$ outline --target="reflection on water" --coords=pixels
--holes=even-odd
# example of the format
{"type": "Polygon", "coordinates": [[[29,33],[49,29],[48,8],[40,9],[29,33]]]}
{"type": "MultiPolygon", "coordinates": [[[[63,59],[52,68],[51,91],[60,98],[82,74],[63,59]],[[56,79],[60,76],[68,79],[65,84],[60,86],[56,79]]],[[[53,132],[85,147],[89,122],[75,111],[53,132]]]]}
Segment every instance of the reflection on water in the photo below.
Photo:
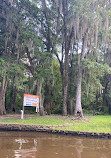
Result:
{"type": "Polygon", "coordinates": [[[79,138],[80,137],[65,136],[55,135],[39,133],[21,132],[0,132],[0,158],[111,158],[111,140],[99,139],[79,138]]]}
{"type": "Polygon", "coordinates": [[[23,139],[19,138],[20,139],[14,139],[16,140],[14,141],[19,143],[19,150],[14,150],[14,154],[15,158],[21,157],[24,158],[29,158],[27,157],[35,158],[36,157],[37,145],[37,139],[33,139],[33,147],[29,149],[22,149],[22,145],[26,143],[30,143],[27,139],[23,139]]]}
{"type": "Polygon", "coordinates": [[[80,158],[81,158],[81,154],[83,151],[83,146],[82,141],[84,140],[80,139],[76,139],[76,144],[75,142],[76,146],[75,147],[77,151],[77,157],[80,158]]]}

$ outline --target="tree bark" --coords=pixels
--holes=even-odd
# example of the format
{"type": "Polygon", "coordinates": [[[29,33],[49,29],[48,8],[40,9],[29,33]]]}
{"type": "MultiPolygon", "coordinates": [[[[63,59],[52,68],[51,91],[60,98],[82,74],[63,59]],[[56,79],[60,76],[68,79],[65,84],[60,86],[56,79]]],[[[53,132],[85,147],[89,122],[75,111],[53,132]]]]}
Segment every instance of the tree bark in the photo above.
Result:
{"type": "Polygon", "coordinates": [[[49,82],[50,83],[49,79],[48,81],[47,79],[45,89],[46,93],[45,91],[46,98],[46,102],[45,103],[46,107],[46,111],[49,116],[51,113],[51,108],[50,110],[51,106],[50,96],[51,94],[49,82]]]}
{"type": "Polygon", "coordinates": [[[15,77],[17,76],[13,75],[13,77],[11,85],[10,98],[10,112],[15,112],[16,108],[15,101],[16,103],[16,86],[14,86],[15,81],[15,77]]]}
{"type": "Polygon", "coordinates": [[[0,115],[5,115],[6,114],[5,103],[5,97],[6,91],[8,80],[8,78],[7,77],[3,77],[2,86],[0,88],[0,115]]]}
{"type": "Polygon", "coordinates": [[[67,114],[67,103],[68,87],[68,75],[69,59],[69,52],[71,43],[74,33],[74,27],[72,27],[69,34],[67,33],[68,31],[67,24],[68,8],[68,4],[67,0],[63,0],[62,2],[63,8],[63,28],[64,32],[63,33],[64,37],[65,51],[65,55],[64,70],[64,76],[63,85],[64,83],[63,87],[64,85],[63,92],[63,115],[66,116],[67,114]]]}
{"type": "Polygon", "coordinates": [[[82,61],[84,60],[85,54],[85,49],[87,48],[88,34],[88,29],[87,29],[84,35],[83,40],[83,44],[81,53],[81,57],[80,62],[78,74],[77,86],[76,95],[76,103],[74,115],[76,118],[81,118],[79,117],[83,118],[83,115],[81,101],[81,91],[82,77],[82,61]]]}
{"type": "Polygon", "coordinates": [[[68,53],[66,53],[65,56],[65,64],[64,77],[64,82],[63,80],[64,85],[62,86],[64,86],[63,91],[63,115],[66,116],[67,114],[67,97],[68,83],[68,60],[69,62],[68,57],[68,53]]]}
{"type": "Polygon", "coordinates": [[[78,78],[77,84],[76,97],[76,102],[75,113],[75,117],[83,117],[83,115],[81,103],[81,90],[82,76],[82,66],[79,67],[78,78]]]}
{"type": "Polygon", "coordinates": [[[42,86],[43,82],[42,84],[43,81],[44,80],[40,81],[38,81],[37,86],[37,94],[39,97],[39,101],[40,111],[40,115],[43,116],[44,114],[44,109],[43,105],[44,99],[42,92],[42,86]]]}
{"type": "Polygon", "coordinates": [[[70,114],[73,115],[73,98],[70,98],[70,114]]]}

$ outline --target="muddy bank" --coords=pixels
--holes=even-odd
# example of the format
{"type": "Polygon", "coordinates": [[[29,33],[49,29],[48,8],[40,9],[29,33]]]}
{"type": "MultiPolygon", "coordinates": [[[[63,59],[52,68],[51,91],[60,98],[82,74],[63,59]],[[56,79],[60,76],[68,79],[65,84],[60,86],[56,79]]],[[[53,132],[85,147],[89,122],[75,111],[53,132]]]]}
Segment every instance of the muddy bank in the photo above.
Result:
{"type": "MultiPolygon", "coordinates": [[[[83,132],[71,131],[59,130],[55,130],[51,128],[55,126],[51,126],[35,125],[31,125],[15,124],[0,124],[0,131],[23,131],[40,132],[56,134],[66,135],[77,136],[83,137],[98,138],[111,139],[111,133],[99,133],[93,132],[95,133],[91,132],[83,132]]],[[[63,126],[59,126],[57,127],[61,127],[63,126]]]]}

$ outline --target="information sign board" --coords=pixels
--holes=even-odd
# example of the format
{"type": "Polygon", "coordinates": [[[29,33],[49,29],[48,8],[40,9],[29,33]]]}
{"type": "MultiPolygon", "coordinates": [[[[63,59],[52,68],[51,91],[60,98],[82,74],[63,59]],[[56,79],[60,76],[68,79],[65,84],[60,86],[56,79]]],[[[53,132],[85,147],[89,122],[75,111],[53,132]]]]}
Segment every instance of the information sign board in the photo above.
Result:
{"type": "Polygon", "coordinates": [[[39,96],[35,95],[28,94],[24,94],[24,106],[32,106],[39,107],[39,96]]]}

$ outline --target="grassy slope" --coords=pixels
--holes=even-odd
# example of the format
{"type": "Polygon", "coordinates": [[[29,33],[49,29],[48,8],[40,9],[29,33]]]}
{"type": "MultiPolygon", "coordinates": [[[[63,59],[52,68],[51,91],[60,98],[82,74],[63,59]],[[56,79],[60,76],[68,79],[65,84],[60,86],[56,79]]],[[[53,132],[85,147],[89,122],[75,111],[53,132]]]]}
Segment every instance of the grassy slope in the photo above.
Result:
{"type": "Polygon", "coordinates": [[[84,120],[79,120],[81,121],[76,120],[72,120],[70,117],[54,116],[35,117],[31,118],[25,118],[23,122],[22,120],[15,118],[9,118],[11,117],[4,118],[0,120],[0,123],[14,123],[23,124],[40,125],[67,125],[67,124],[72,126],[66,127],[52,127],[55,129],[72,130],[79,131],[83,131],[98,132],[102,132],[107,133],[107,132],[111,133],[111,116],[107,115],[103,115],[105,116],[91,116],[84,120]]]}

